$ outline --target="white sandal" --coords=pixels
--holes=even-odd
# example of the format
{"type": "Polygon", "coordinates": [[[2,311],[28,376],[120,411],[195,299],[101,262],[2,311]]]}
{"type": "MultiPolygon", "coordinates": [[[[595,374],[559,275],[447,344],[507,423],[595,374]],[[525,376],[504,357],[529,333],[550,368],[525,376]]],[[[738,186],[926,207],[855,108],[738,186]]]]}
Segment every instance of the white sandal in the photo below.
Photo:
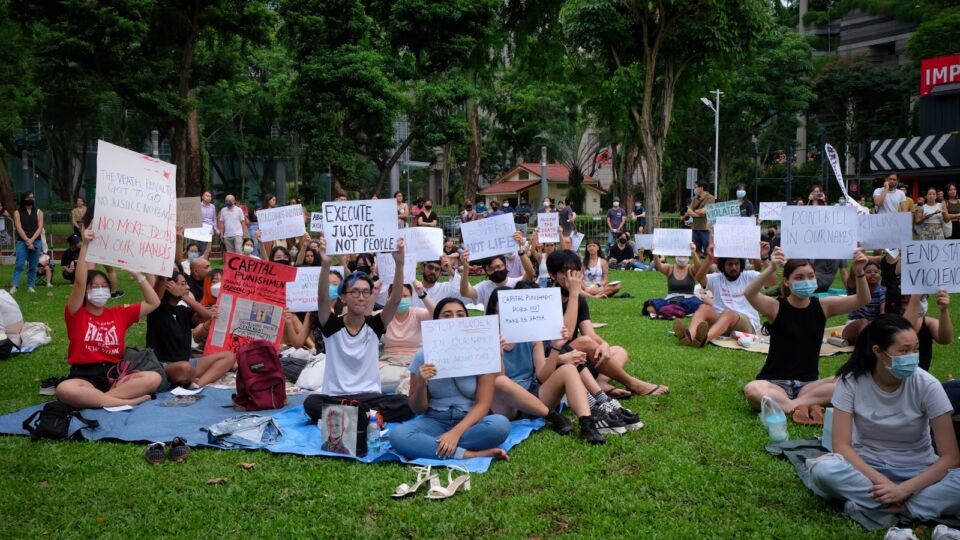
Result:
{"type": "Polygon", "coordinates": [[[463,468],[455,466],[448,468],[448,485],[445,487],[438,483],[431,486],[426,496],[427,499],[436,500],[440,500],[448,498],[454,495],[458,490],[469,491],[471,488],[469,472],[463,468]],[[453,468],[466,473],[454,479],[452,478],[453,468]]]}
{"type": "Polygon", "coordinates": [[[398,486],[392,495],[393,498],[402,498],[414,493],[422,486],[424,482],[430,480],[431,489],[435,486],[439,486],[438,475],[435,473],[431,474],[431,465],[424,467],[412,467],[417,473],[417,480],[412,486],[405,483],[398,486]]]}

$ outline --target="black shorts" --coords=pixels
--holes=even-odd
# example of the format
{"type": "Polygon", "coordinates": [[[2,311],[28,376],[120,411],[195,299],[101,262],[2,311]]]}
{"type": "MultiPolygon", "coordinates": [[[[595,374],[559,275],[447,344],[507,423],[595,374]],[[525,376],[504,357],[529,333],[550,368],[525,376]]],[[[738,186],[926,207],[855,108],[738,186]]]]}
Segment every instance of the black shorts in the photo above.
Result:
{"type": "Polygon", "coordinates": [[[88,382],[102,392],[108,392],[113,386],[108,376],[111,370],[113,371],[112,375],[116,376],[118,372],[116,363],[97,363],[93,364],[72,364],[67,379],[80,379],[88,382]]]}

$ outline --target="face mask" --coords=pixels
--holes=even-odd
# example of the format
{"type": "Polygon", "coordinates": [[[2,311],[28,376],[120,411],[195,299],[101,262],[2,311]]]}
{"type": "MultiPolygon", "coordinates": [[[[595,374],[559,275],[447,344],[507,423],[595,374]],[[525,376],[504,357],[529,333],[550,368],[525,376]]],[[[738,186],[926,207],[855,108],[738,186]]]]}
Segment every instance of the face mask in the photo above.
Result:
{"type": "Polygon", "coordinates": [[[244,253],[249,255],[249,254],[253,253],[254,249],[254,247],[252,246],[245,246],[244,245],[243,250],[244,253]]]}
{"type": "Polygon", "coordinates": [[[87,293],[87,300],[93,305],[97,307],[103,307],[111,297],[111,293],[109,288],[101,288],[90,289],[87,293]]]}
{"type": "Polygon", "coordinates": [[[686,257],[682,256],[680,257],[676,257],[676,262],[678,266],[683,267],[687,266],[689,262],[689,257],[686,257]]]}
{"type": "Polygon", "coordinates": [[[27,207],[31,207],[34,205],[34,201],[32,200],[28,200],[24,202],[24,205],[27,207]]]}
{"type": "Polygon", "coordinates": [[[364,265],[362,266],[358,265],[356,268],[356,272],[361,272],[366,274],[369,275],[371,274],[371,266],[364,265]]]}
{"type": "Polygon", "coordinates": [[[903,380],[914,374],[919,364],[919,352],[915,352],[899,356],[890,356],[892,362],[890,367],[888,368],[893,375],[898,379],[903,380]]]}
{"type": "Polygon", "coordinates": [[[504,270],[499,270],[492,273],[488,274],[488,278],[495,283],[499,283],[504,281],[507,277],[507,269],[502,269],[504,270]]]}
{"type": "Polygon", "coordinates": [[[211,294],[214,298],[218,298],[221,289],[221,285],[222,284],[218,283],[216,284],[212,284],[210,288],[211,292],[211,294]]]}
{"type": "Polygon", "coordinates": [[[739,199],[743,199],[746,195],[746,191],[744,190],[740,190],[736,191],[736,197],[739,199]]]}
{"type": "Polygon", "coordinates": [[[399,303],[397,309],[397,313],[403,313],[408,311],[411,306],[411,300],[408,298],[402,298],[399,303]]]}
{"type": "Polygon", "coordinates": [[[200,254],[197,252],[188,252],[187,256],[189,260],[192,260],[197,258],[200,254]]]}
{"type": "Polygon", "coordinates": [[[618,202],[614,202],[613,205],[614,208],[619,207],[620,203],[618,202]]]}
{"type": "Polygon", "coordinates": [[[511,205],[507,202],[504,202],[503,204],[503,208],[504,206],[505,208],[510,206],[511,205]]]}
{"type": "Polygon", "coordinates": [[[339,297],[339,286],[331,284],[328,290],[328,295],[331,301],[336,301],[339,297]]]}
{"type": "Polygon", "coordinates": [[[226,201],[226,206],[228,207],[232,207],[234,206],[234,202],[232,201],[226,201]]]}
{"type": "Polygon", "coordinates": [[[293,257],[295,257],[299,254],[299,250],[297,249],[291,249],[290,251],[290,255],[293,257]]]}
{"type": "Polygon", "coordinates": [[[423,207],[427,210],[431,210],[433,206],[431,205],[427,205],[423,207]]]}
{"type": "Polygon", "coordinates": [[[793,281],[790,287],[793,293],[800,298],[809,298],[814,294],[818,286],[816,280],[801,280],[793,281]]]}

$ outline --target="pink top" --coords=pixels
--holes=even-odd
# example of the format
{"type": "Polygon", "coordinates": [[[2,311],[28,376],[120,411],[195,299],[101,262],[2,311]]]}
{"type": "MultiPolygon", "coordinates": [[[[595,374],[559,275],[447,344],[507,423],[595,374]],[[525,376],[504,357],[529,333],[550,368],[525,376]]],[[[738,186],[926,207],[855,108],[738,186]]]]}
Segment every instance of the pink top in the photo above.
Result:
{"type": "Polygon", "coordinates": [[[386,332],[383,336],[384,354],[395,355],[414,355],[422,346],[421,321],[430,320],[431,316],[430,312],[424,308],[411,307],[405,314],[396,314],[393,319],[387,327],[386,332]]]}

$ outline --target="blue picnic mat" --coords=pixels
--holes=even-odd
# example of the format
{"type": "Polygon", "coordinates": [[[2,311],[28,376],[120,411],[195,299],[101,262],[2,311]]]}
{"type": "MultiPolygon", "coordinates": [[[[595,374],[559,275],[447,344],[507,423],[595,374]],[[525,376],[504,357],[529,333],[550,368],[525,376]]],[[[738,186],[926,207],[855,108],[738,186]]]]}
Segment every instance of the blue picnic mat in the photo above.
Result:
{"type": "MultiPolygon", "coordinates": [[[[189,445],[227,449],[226,447],[210,443],[204,428],[241,413],[233,409],[230,390],[207,387],[199,394],[202,398],[192,405],[181,407],[167,407],[162,404],[173,397],[169,392],[158,394],[157,399],[142,404],[128,411],[110,412],[100,409],[88,409],[81,411],[85,419],[99,421],[99,427],[82,429],[81,434],[85,439],[95,441],[99,440],[133,442],[169,441],[178,436],[183,437],[189,445]]],[[[263,448],[269,452],[334,457],[368,463],[387,461],[399,461],[421,465],[448,466],[459,466],[471,472],[485,472],[492,462],[493,458],[475,458],[463,460],[408,460],[392,452],[389,443],[385,443],[378,453],[359,458],[322,451],[320,430],[310,422],[302,406],[305,395],[290,396],[287,408],[270,411],[259,411],[254,414],[273,416],[283,435],[274,443],[263,448]]],[[[508,451],[528,437],[534,431],[543,427],[545,423],[542,419],[513,421],[510,435],[501,447],[508,451]]],[[[22,427],[22,422],[34,412],[42,408],[40,404],[0,417],[0,434],[17,435],[29,435],[22,427]]],[[[84,426],[77,420],[71,423],[71,433],[84,426]]]]}

